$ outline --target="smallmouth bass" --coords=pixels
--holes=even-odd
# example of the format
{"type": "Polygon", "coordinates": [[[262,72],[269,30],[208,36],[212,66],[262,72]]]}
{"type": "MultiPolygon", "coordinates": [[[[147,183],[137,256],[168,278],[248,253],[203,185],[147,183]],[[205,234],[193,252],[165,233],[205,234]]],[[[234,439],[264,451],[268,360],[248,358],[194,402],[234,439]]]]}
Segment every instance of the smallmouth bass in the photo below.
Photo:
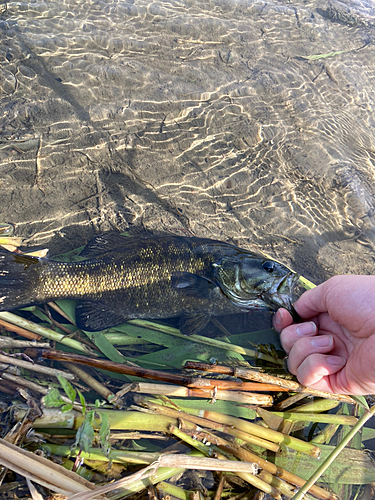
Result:
{"type": "Polygon", "coordinates": [[[112,327],[134,318],[160,319],[180,316],[181,332],[188,334],[197,333],[206,325],[210,317],[236,313],[255,308],[267,308],[273,310],[283,306],[293,313],[291,302],[293,289],[299,276],[280,263],[224,242],[202,238],[170,236],[138,239],[111,233],[94,237],[81,252],[84,261],[66,263],[26,255],[0,251],[0,311],[6,311],[65,298],[76,300],[76,323],[79,328],[88,331],[97,331],[112,327]]]}

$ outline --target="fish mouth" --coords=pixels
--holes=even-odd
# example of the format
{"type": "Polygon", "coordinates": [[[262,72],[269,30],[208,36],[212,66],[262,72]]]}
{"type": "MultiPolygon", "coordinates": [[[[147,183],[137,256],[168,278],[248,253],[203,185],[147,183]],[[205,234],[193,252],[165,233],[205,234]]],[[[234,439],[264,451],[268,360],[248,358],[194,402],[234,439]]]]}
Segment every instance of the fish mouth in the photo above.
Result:
{"type": "Polygon", "coordinates": [[[293,317],[298,316],[294,309],[292,305],[293,291],[301,275],[291,272],[285,276],[275,280],[267,291],[261,293],[261,298],[269,308],[275,310],[281,307],[286,308],[291,313],[293,317]]]}
{"type": "Polygon", "coordinates": [[[275,311],[281,307],[286,308],[292,315],[294,320],[298,321],[299,317],[292,306],[293,296],[293,291],[299,279],[300,275],[291,271],[279,277],[273,277],[272,282],[268,282],[267,290],[256,290],[256,286],[261,286],[264,282],[262,281],[255,285],[255,290],[251,293],[241,296],[222,283],[218,284],[221,290],[232,303],[240,308],[244,311],[255,308],[267,308],[275,311]]]}

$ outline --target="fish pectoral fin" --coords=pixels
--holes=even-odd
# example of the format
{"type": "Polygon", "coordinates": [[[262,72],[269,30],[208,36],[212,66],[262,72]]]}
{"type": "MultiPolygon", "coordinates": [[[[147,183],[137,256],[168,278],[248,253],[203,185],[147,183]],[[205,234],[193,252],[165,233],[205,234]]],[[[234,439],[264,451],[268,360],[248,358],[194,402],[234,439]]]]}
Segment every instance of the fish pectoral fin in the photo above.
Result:
{"type": "Polygon", "coordinates": [[[129,237],[114,232],[95,236],[89,241],[80,253],[80,256],[87,258],[94,258],[105,253],[125,246],[132,241],[129,237]]]}
{"type": "Polygon", "coordinates": [[[182,334],[187,335],[197,334],[200,331],[206,326],[210,319],[210,315],[202,313],[200,314],[190,314],[184,313],[180,318],[180,330],[182,334]]]}
{"type": "Polygon", "coordinates": [[[173,272],[171,276],[171,281],[172,287],[177,291],[190,296],[195,296],[201,298],[209,298],[211,291],[216,285],[204,278],[189,272],[173,272]]]}
{"type": "Polygon", "coordinates": [[[76,318],[76,323],[77,327],[85,331],[100,331],[120,324],[126,321],[127,318],[120,312],[114,310],[108,305],[99,301],[78,301],[75,310],[76,318]]]}

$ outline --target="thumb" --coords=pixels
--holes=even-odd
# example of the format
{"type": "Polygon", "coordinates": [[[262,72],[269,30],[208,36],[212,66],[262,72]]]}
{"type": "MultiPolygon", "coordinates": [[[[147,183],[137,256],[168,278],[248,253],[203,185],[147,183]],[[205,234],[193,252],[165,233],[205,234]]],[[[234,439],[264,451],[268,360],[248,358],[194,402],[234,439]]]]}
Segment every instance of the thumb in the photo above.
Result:
{"type": "Polygon", "coordinates": [[[294,307],[296,311],[303,319],[312,318],[320,314],[320,313],[327,312],[327,305],[326,301],[327,289],[327,283],[329,282],[325,282],[320,285],[303,293],[299,299],[294,303],[294,307]]]}

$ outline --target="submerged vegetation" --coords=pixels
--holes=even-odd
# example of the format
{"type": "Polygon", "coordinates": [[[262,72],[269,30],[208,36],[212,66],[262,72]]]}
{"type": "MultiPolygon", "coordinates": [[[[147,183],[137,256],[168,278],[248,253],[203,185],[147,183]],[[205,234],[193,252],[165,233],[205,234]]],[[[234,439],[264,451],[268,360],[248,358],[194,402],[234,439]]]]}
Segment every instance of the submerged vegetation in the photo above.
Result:
{"type": "MultiPolygon", "coordinates": [[[[303,387],[285,373],[278,337],[273,330],[240,333],[218,339],[195,335],[186,337],[170,325],[141,320],[133,320],[100,332],[83,332],[75,326],[75,302],[62,300],[42,308],[34,306],[19,314],[0,312],[1,408],[0,458],[3,499],[11,489],[17,497],[29,496],[20,477],[24,477],[34,498],[33,482],[45,488],[53,495],[58,494],[79,500],[103,497],[117,499],[148,494],[152,498],[206,499],[312,498],[326,500],[358,498],[375,482],[375,468],[370,454],[365,448],[367,440],[375,437],[375,432],[363,426],[375,411],[375,405],[370,410],[365,398],[328,394],[303,387]]],[[[313,285],[302,278],[301,283],[306,289],[313,285]]]]}

